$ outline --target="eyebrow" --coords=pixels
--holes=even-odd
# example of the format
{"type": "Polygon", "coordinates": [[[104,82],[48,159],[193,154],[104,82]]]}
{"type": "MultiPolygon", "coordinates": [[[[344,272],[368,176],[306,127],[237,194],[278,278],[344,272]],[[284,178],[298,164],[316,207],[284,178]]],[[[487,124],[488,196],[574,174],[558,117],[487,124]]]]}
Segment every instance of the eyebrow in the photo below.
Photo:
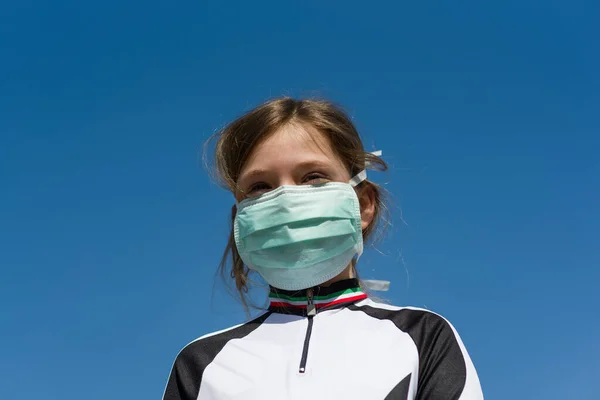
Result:
{"type": "Polygon", "coordinates": [[[241,181],[246,180],[267,174],[269,171],[265,169],[255,169],[241,175],[238,179],[238,181],[241,181]]]}

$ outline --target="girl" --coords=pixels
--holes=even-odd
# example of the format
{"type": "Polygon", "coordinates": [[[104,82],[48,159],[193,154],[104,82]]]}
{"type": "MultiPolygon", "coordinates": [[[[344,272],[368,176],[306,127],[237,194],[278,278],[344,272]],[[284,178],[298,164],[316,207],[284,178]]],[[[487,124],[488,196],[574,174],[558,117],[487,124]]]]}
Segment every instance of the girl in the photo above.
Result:
{"type": "Polygon", "coordinates": [[[447,399],[478,400],[483,398],[477,374],[461,340],[451,324],[442,317],[427,310],[384,305],[371,300],[362,290],[356,272],[356,263],[363,250],[363,243],[371,237],[380,221],[383,206],[380,188],[367,179],[365,167],[386,168],[385,162],[376,155],[365,152],[357,130],[345,113],[328,102],[282,98],[265,103],[226,126],[217,136],[215,163],[217,175],[235,196],[230,237],[220,268],[228,268],[242,299],[248,288],[250,271],[256,271],[270,285],[269,310],[250,322],[199,338],[188,345],[177,356],[164,393],[163,400],[253,399],[268,400],[321,398],[326,399],[447,399]]]}

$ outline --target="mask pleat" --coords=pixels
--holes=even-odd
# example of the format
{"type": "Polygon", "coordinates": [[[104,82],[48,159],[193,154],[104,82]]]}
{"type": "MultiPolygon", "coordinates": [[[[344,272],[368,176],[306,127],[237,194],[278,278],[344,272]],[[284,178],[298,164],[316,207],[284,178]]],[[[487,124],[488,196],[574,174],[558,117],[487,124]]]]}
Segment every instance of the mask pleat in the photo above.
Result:
{"type": "Polygon", "coordinates": [[[311,240],[320,239],[327,239],[336,237],[349,235],[353,236],[356,230],[352,222],[346,219],[332,220],[327,220],[321,218],[296,222],[263,230],[248,236],[243,240],[244,249],[248,251],[254,251],[279,247],[288,246],[294,243],[303,243],[311,240]],[[319,229],[319,237],[315,237],[315,229],[319,229]]]}
{"type": "Polygon", "coordinates": [[[240,233],[239,240],[257,231],[291,223],[308,218],[352,219],[354,215],[347,207],[343,207],[344,203],[352,200],[353,192],[339,192],[332,198],[331,193],[323,192],[317,192],[310,195],[310,202],[306,198],[306,194],[299,194],[294,192],[283,193],[277,201],[269,201],[240,208],[236,219],[237,228],[240,233]]]}
{"type": "Polygon", "coordinates": [[[272,249],[268,249],[252,252],[250,256],[250,261],[252,265],[264,265],[270,267],[278,267],[285,266],[290,269],[303,268],[309,265],[317,264],[331,259],[333,255],[343,254],[347,250],[356,246],[356,242],[352,236],[342,236],[341,237],[309,240],[304,242],[291,244],[280,248],[275,251],[272,249]]]}

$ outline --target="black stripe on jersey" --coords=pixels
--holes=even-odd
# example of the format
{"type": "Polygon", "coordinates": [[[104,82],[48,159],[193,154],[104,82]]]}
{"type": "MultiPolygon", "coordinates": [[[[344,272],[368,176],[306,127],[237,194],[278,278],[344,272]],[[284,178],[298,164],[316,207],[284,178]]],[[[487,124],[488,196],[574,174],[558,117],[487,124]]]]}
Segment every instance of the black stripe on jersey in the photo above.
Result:
{"type": "Polygon", "coordinates": [[[387,396],[384,400],[407,400],[408,398],[409,389],[410,381],[412,374],[409,374],[397,384],[387,396]]]}
{"type": "Polygon", "coordinates": [[[419,356],[419,371],[417,392],[415,400],[458,400],[464,388],[466,381],[466,366],[462,351],[450,324],[442,317],[434,313],[423,310],[404,309],[398,310],[390,310],[367,306],[349,305],[348,310],[361,311],[374,318],[391,321],[401,330],[410,335],[418,350],[419,356]]]}
{"type": "Polygon", "coordinates": [[[236,328],[220,333],[200,339],[189,344],[180,352],[175,361],[164,393],[163,400],[196,400],[198,396],[203,373],[205,369],[215,358],[218,354],[230,340],[243,338],[248,335],[260,326],[272,313],[268,312],[251,321],[236,328]]]}

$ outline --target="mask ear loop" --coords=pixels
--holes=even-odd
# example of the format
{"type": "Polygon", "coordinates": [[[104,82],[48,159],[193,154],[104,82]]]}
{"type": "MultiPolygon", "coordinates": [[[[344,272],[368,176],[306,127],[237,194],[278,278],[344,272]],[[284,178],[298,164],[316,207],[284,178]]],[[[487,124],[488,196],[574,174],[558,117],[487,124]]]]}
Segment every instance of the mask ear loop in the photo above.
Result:
{"type": "MultiPolygon", "coordinates": [[[[359,184],[367,179],[367,173],[366,169],[367,168],[371,165],[367,162],[366,164],[366,168],[350,179],[349,183],[352,187],[356,187],[359,184]]],[[[383,151],[380,150],[369,153],[375,156],[380,157],[383,151]]]]}

